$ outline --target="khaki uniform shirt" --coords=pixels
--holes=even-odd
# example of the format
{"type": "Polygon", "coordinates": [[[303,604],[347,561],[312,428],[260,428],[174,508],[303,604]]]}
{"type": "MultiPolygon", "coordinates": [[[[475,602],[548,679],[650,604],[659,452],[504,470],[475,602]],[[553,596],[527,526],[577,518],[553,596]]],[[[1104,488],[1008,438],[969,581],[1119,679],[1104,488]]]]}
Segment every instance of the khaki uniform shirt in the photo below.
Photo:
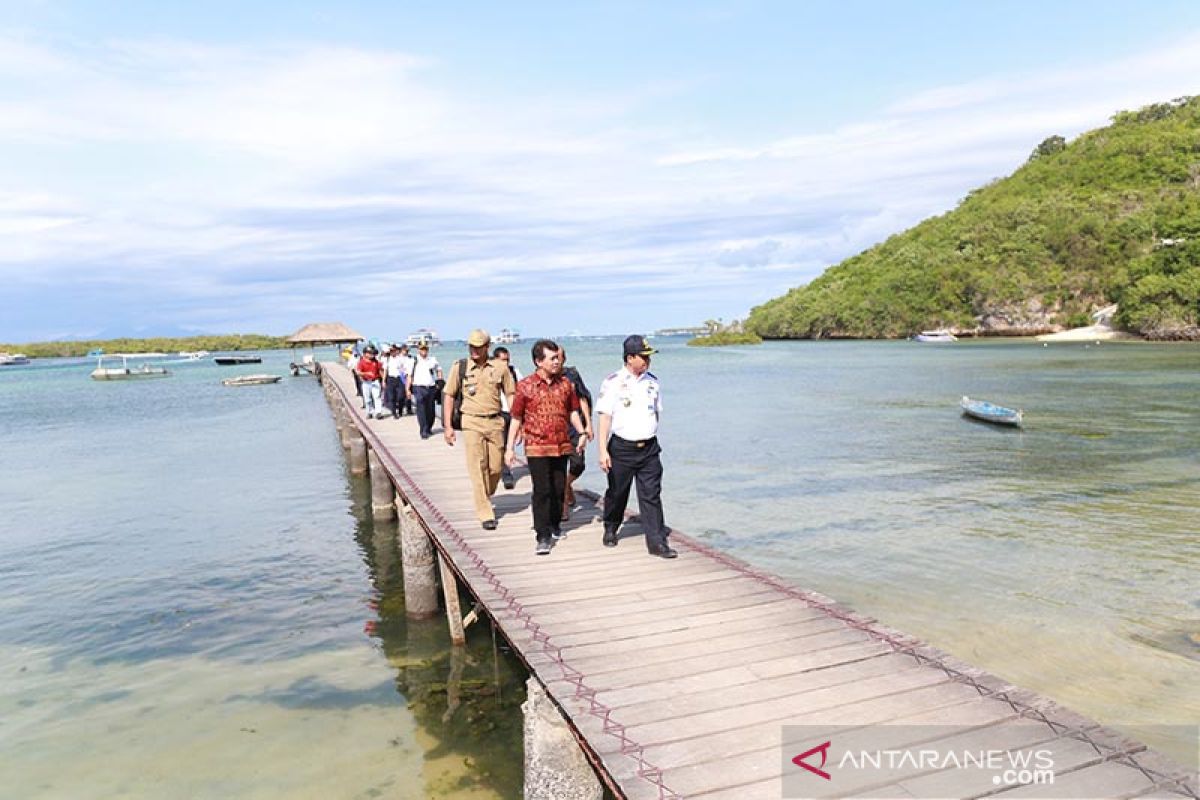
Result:
{"type": "MultiPolygon", "coordinates": [[[[466,362],[466,370],[462,380],[462,408],[464,429],[479,430],[483,422],[490,428],[493,422],[503,425],[500,413],[502,409],[501,396],[511,397],[516,388],[511,373],[503,361],[492,359],[482,366],[468,358],[466,362]]],[[[456,361],[451,368],[444,390],[445,396],[452,398],[457,395],[460,361],[456,361]]]]}

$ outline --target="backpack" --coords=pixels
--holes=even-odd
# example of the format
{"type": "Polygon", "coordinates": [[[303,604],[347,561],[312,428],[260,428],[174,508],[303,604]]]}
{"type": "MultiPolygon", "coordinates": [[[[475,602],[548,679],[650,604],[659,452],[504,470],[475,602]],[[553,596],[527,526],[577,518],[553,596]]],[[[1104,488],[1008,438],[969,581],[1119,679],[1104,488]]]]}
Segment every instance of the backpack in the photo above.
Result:
{"type": "Polygon", "coordinates": [[[455,395],[453,397],[453,405],[451,411],[451,426],[453,430],[462,431],[462,394],[465,370],[467,369],[467,359],[463,358],[457,362],[457,379],[455,395]]]}

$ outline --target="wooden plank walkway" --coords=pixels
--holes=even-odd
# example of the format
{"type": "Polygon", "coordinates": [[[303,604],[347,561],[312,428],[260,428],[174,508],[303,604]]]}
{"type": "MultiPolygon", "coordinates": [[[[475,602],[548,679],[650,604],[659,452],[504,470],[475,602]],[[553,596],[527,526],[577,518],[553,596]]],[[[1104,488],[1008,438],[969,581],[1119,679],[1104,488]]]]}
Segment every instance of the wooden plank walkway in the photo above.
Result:
{"type": "Polygon", "coordinates": [[[648,557],[636,523],[625,526],[620,547],[604,548],[595,497],[580,495],[585,507],[563,525],[568,534],[547,558],[533,555],[529,476],[519,469],[517,486],[494,497],[499,529],[484,532],[474,515],[461,444],[448,448],[439,434],[421,441],[413,418],[366,420],[354,395],[353,379],[341,365],[325,364],[323,380],[334,381],[354,420],[399,491],[417,511],[435,544],[568,718],[587,754],[616,795],[631,798],[776,798],[786,796],[785,771],[815,796],[926,797],[1196,797],[1194,775],[1145,746],[848,609],[817,593],[806,592],[674,531],[671,542],[681,555],[672,561],[648,557]],[[914,726],[942,726],[941,747],[1049,748],[1054,754],[1055,786],[997,787],[987,772],[914,766],[874,771],[861,783],[826,782],[789,762],[824,737],[847,743],[884,730],[899,738],[891,747],[913,746],[914,726]],[[796,741],[787,741],[784,726],[792,728],[796,741]]]}

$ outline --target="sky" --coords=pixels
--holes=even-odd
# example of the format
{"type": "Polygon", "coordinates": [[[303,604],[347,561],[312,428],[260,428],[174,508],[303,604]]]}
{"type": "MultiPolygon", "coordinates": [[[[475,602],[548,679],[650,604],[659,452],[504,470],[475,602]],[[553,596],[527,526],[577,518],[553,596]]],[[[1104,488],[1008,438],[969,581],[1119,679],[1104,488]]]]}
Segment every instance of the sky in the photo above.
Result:
{"type": "Polygon", "coordinates": [[[744,318],[750,309],[931,215],[950,211],[969,190],[1018,168],[1041,140],[1104,126],[1114,112],[1200,92],[1200,2],[1153,2],[921,2],[700,0],[672,2],[229,2],[0,0],[0,342],[241,332],[287,334],[312,321],[344,321],[372,338],[399,338],[423,326],[460,339],[472,328],[518,327],[527,335],[626,333],[744,318]]]}

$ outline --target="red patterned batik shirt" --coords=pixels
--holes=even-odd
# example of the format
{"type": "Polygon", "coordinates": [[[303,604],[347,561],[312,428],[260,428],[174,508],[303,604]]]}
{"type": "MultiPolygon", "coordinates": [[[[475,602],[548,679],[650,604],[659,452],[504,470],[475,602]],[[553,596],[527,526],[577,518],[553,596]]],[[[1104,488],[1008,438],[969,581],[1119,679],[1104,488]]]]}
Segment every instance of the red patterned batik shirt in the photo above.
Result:
{"type": "Polygon", "coordinates": [[[572,450],[569,433],[571,412],[581,410],[579,399],[571,382],[561,374],[548,381],[535,372],[519,381],[516,387],[511,413],[512,418],[523,421],[526,457],[555,457],[569,454],[572,450]]]}

